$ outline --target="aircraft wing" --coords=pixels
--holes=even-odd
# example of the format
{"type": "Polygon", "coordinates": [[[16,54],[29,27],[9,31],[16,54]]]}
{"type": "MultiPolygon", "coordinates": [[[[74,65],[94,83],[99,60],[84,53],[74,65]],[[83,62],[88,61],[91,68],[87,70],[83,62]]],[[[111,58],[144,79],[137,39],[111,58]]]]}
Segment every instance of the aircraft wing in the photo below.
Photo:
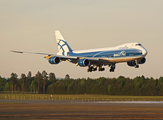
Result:
{"type": "Polygon", "coordinates": [[[69,56],[65,56],[53,54],[42,53],[38,53],[28,52],[16,51],[12,51],[11,49],[11,52],[19,53],[24,54],[35,55],[44,56],[46,59],[46,56],[52,57],[50,56],[56,56],[62,58],[73,59],[77,59],[77,57],[69,56]]]}
{"type": "Polygon", "coordinates": [[[98,58],[89,57],[75,56],[66,56],[53,54],[41,53],[25,52],[19,51],[15,51],[11,50],[11,52],[19,53],[23,54],[36,55],[43,56],[48,59],[49,58],[53,56],[55,56],[59,57],[64,60],[69,59],[77,60],[82,59],[86,59],[94,61],[101,60],[106,60],[109,58],[100,58],[102,57],[98,58]]]}
{"type": "Polygon", "coordinates": [[[11,50],[11,52],[19,53],[24,54],[37,55],[43,56],[48,55],[54,55],[52,54],[40,53],[36,53],[28,52],[16,51],[11,50]]]}

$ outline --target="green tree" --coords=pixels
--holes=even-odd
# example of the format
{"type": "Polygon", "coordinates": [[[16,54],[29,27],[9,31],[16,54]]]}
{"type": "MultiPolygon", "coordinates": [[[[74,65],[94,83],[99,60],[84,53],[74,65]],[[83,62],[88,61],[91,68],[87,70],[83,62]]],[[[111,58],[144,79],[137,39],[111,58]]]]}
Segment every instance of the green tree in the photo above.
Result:
{"type": "Polygon", "coordinates": [[[67,74],[66,73],[65,79],[70,79],[70,76],[67,74]]]}
{"type": "Polygon", "coordinates": [[[14,87],[14,91],[21,91],[21,87],[18,79],[17,81],[16,79],[14,87]]]}
{"type": "Polygon", "coordinates": [[[5,90],[6,91],[10,91],[10,86],[8,81],[5,85],[4,91],[5,90]]]}
{"type": "Polygon", "coordinates": [[[24,86],[26,78],[26,75],[22,73],[21,75],[22,87],[22,91],[24,94],[24,86]]]}
{"type": "Polygon", "coordinates": [[[109,96],[111,92],[111,87],[113,86],[109,85],[108,86],[108,92],[109,96]]]}
{"type": "Polygon", "coordinates": [[[38,85],[36,80],[33,80],[31,83],[30,89],[31,87],[31,92],[35,93],[36,94],[37,89],[38,85]]]}
{"type": "Polygon", "coordinates": [[[43,94],[45,94],[45,88],[47,81],[47,77],[48,79],[47,75],[48,75],[46,71],[45,70],[42,72],[43,82],[43,94]]]}
{"type": "Polygon", "coordinates": [[[12,94],[14,90],[14,85],[17,79],[17,74],[16,73],[12,73],[11,76],[10,81],[11,79],[12,87],[12,94]]]}
{"type": "Polygon", "coordinates": [[[31,71],[29,71],[27,76],[28,84],[28,92],[30,92],[30,87],[32,75],[31,71]]]}
{"type": "Polygon", "coordinates": [[[5,85],[7,81],[6,79],[0,77],[0,91],[4,91],[5,85]]]}
{"type": "Polygon", "coordinates": [[[35,77],[36,80],[38,84],[38,95],[40,92],[40,83],[42,80],[42,76],[40,72],[38,71],[35,77]]]}
{"type": "Polygon", "coordinates": [[[54,81],[56,78],[54,73],[50,73],[49,75],[49,79],[50,81],[54,81]]]}
{"type": "Polygon", "coordinates": [[[67,93],[70,94],[74,94],[73,88],[74,86],[74,81],[73,81],[68,85],[67,89],[67,93]]]}

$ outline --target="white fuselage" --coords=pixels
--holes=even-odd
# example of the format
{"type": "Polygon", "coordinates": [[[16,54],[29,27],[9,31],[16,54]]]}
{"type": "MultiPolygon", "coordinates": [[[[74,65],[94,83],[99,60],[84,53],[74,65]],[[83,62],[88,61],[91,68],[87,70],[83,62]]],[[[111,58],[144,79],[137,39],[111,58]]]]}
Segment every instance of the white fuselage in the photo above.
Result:
{"type": "Polygon", "coordinates": [[[134,42],[135,43],[131,43],[120,45],[115,47],[101,48],[94,49],[82,50],[72,51],[72,53],[67,53],[67,56],[75,56],[84,57],[101,58],[105,58],[105,60],[109,60],[108,61],[117,63],[118,62],[126,62],[141,58],[145,57],[147,55],[147,51],[140,43],[134,42]]]}

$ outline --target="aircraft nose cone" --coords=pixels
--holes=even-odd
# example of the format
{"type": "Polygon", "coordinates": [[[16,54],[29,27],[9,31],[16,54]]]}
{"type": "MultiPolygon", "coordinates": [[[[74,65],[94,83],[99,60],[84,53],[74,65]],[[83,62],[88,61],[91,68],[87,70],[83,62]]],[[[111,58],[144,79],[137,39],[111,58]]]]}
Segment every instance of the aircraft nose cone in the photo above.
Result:
{"type": "Polygon", "coordinates": [[[148,52],[145,48],[142,52],[143,56],[146,56],[148,52]]]}

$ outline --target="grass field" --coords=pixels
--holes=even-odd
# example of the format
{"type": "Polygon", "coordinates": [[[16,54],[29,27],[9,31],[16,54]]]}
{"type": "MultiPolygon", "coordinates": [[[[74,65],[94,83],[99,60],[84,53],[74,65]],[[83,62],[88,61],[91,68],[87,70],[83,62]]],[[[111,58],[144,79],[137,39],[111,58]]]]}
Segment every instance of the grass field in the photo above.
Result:
{"type": "Polygon", "coordinates": [[[106,95],[91,95],[85,94],[87,95],[79,94],[75,95],[73,94],[69,95],[65,94],[51,94],[53,95],[47,94],[0,94],[0,99],[10,99],[27,100],[36,100],[34,99],[39,100],[92,100],[109,101],[163,101],[163,96],[122,96],[106,95]]]}

